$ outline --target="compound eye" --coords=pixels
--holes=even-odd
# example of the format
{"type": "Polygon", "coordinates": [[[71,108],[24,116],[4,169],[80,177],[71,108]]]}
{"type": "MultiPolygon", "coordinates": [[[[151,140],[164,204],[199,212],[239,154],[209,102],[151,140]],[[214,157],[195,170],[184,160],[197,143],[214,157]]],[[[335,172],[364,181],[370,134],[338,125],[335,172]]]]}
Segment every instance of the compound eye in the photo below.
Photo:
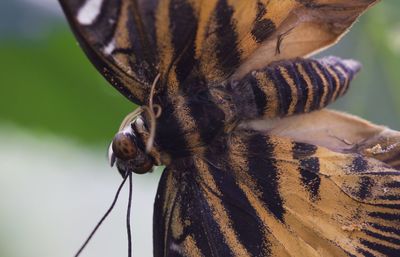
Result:
{"type": "Polygon", "coordinates": [[[118,159],[125,160],[129,160],[133,159],[137,156],[138,152],[137,146],[134,139],[134,136],[128,134],[123,132],[118,132],[115,136],[112,143],[112,149],[114,154],[118,159]]]}

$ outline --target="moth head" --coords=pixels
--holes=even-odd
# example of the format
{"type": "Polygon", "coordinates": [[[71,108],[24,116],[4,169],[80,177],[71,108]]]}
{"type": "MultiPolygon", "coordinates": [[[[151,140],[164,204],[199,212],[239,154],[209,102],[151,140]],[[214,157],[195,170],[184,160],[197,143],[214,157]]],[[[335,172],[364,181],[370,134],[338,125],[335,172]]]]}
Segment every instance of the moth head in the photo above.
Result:
{"type": "Polygon", "coordinates": [[[124,120],[118,133],[114,137],[109,147],[108,154],[109,161],[111,166],[115,164],[120,174],[124,177],[131,172],[139,174],[144,174],[151,171],[154,164],[152,157],[146,153],[145,147],[146,143],[144,141],[145,135],[148,134],[141,116],[133,116],[130,114],[124,120]]]}

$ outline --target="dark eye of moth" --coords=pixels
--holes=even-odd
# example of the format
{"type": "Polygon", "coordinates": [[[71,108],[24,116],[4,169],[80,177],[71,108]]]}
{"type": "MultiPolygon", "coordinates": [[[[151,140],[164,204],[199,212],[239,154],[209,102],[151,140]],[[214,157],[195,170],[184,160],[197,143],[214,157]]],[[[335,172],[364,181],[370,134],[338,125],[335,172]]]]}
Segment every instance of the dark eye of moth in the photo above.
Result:
{"type": "Polygon", "coordinates": [[[138,152],[137,146],[134,139],[132,135],[127,134],[123,132],[119,132],[121,133],[116,134],[113,140],[112,145],[112,150],[116,157],[122,160],[129,160],[133,159],[137,156],[138,152]]]}

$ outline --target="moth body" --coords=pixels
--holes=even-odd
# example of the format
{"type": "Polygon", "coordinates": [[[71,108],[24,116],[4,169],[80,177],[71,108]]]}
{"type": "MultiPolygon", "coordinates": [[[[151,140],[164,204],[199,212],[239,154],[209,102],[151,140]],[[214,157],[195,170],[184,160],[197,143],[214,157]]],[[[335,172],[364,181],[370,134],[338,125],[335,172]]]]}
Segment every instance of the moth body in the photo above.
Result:
{"type": "MultiPolygon", "coordinates": [[[[255,70],[240,80],[231,80],[220,85],[199,90],[183,96],[172,96],[160,94],[154,102],[161,107],[162,113],[156,122],[155,139],[152,159],[160,159],[161,165],[168,165],[171,159],[177,159],[197,155],[201,156],[217,137],[229,137],[230,133],[241,123],[250,122],[255,119],[269,119],[280,118],[313,111],[323,108],[345,94],[351,81],[360,69],[360,64],[351,60],[342,60],[336,57],[328,57],[320,60],[306,59],[298,59],[276,62],[260,70],[255,70]],[[182,115],[182,108],[188,108],[188,114],[182,115]]],[[[113,142],[113,150],[115,155],[120,157],[117,163],[136,162],[128,156],[136,151],[138,143],[142,146],[147,144],[139,140],[144,140],[150,134],[149,129],[151,125],[148,117],[145,112],[138,120],[133,122],[116,135],[113,142]],[[134,130],[138,122],[143,131],[139,137],[134,130]]],[[[121,169],[126,169],[127,165],[120,164],[121,169]]],[[[130,165],[138,167],[144,164],[130,165]]],[[[150,161],[145,163],[150,166],[150,161]]]]}
{"type": "Polygon", "coordinates": [[[348,91],[350,83],[361,67],[357,62],[333,57],[311,60],[310,55],[335,43],[343,36],[362,13],[378,1],[374,0],[94,0],[59,0],[81,46],[101,74],[121,93],[140,107],[140,112],[126,117],[109,150],[111,160],[125,179],[130,172],[143,173],[150,171],[153,165],[165,165],[154,202],[153,239],[155,257],[269,257],[312,257],[398,257],[400,250],[400,153],[400,133],[350,115],[323,109],[348,91]]]}

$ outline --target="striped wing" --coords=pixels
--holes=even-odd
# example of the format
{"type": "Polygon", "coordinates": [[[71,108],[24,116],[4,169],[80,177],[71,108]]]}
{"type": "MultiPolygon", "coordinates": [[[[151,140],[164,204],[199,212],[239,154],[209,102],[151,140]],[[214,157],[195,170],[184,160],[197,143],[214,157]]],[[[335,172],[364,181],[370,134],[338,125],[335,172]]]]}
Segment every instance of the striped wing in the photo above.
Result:
{"type": "Polygon", "coordinates": [[[165,171],[161,180],[155,203],[154,232],[155,256],[204,256],[208,257],[227,256],[311,256],[326,257],[355,256],[384,256],[397,257],[400,250],[400,172],[381,162],[358,154],[343,154],[334,152],[325,148],[276,136],[268,136],[259,132],[248,130],[233,135],[225,142],[217,142],[215,147],[203,156],[179,162],[165,171]]]}
{"type": "Polygon", "coordinates": [[[236,77],[240,77],[252,70],[262,68],[272,61],[304,56],[334,43],[351,25],[362,12],[377,0],[256,0],[68,0],[59,0],[80,43],[87,55],[109,82],[127,97],[137,103],[141,104],[147,101],[150,86],[159,72],[162,76],[162,83],[170,93],[176,94],[177,90],[194,91],[200,87],[220,83],[234,73],[236,77]]]}
{"type": "Polygon", "coordinates": [[[311,58],[303,59],[299,58],[276,62],[262,69],[253,71],[237,81],[233,80],[230,85],[233,97],[236,103],[238,116],[243,120],[266,118],[273,118],[289,116],[296,114],[308,113],[323,108],[345,94],[348,90],[352,80],[360,69],[360,64],[352,60],[342,60],[336,57],[326,57],[322,59],[316,60],[311,58]]]}
{"type": "Polygon", "coordinates": [[[142,104],[147,97],[150,86],[156,75],[157,58],[154,33],[154,21],[149,19],[145,14],[154,7],[156,1],[150,0],[142,1],[139,5],[137,1],[123,0],[59,0],[75,35],[86,54],[102,75],[118,90],[128,98],[138,104],[142,104]]]}
{"type": "Polygon", "coordinates": [[[256,130],[266,134],[289,138],[293,140],[325,147],[335,152],[346,153],[357,153],[375,159],[379,160],[397,169],[400,169],[400,132],[392,130],[384,126],[376,125],[359,117],[336,111],[324,109],[309,113],[287,117],[283,119],[273,119],[255,120],[242,125],[242,127],[256,130]]]}

